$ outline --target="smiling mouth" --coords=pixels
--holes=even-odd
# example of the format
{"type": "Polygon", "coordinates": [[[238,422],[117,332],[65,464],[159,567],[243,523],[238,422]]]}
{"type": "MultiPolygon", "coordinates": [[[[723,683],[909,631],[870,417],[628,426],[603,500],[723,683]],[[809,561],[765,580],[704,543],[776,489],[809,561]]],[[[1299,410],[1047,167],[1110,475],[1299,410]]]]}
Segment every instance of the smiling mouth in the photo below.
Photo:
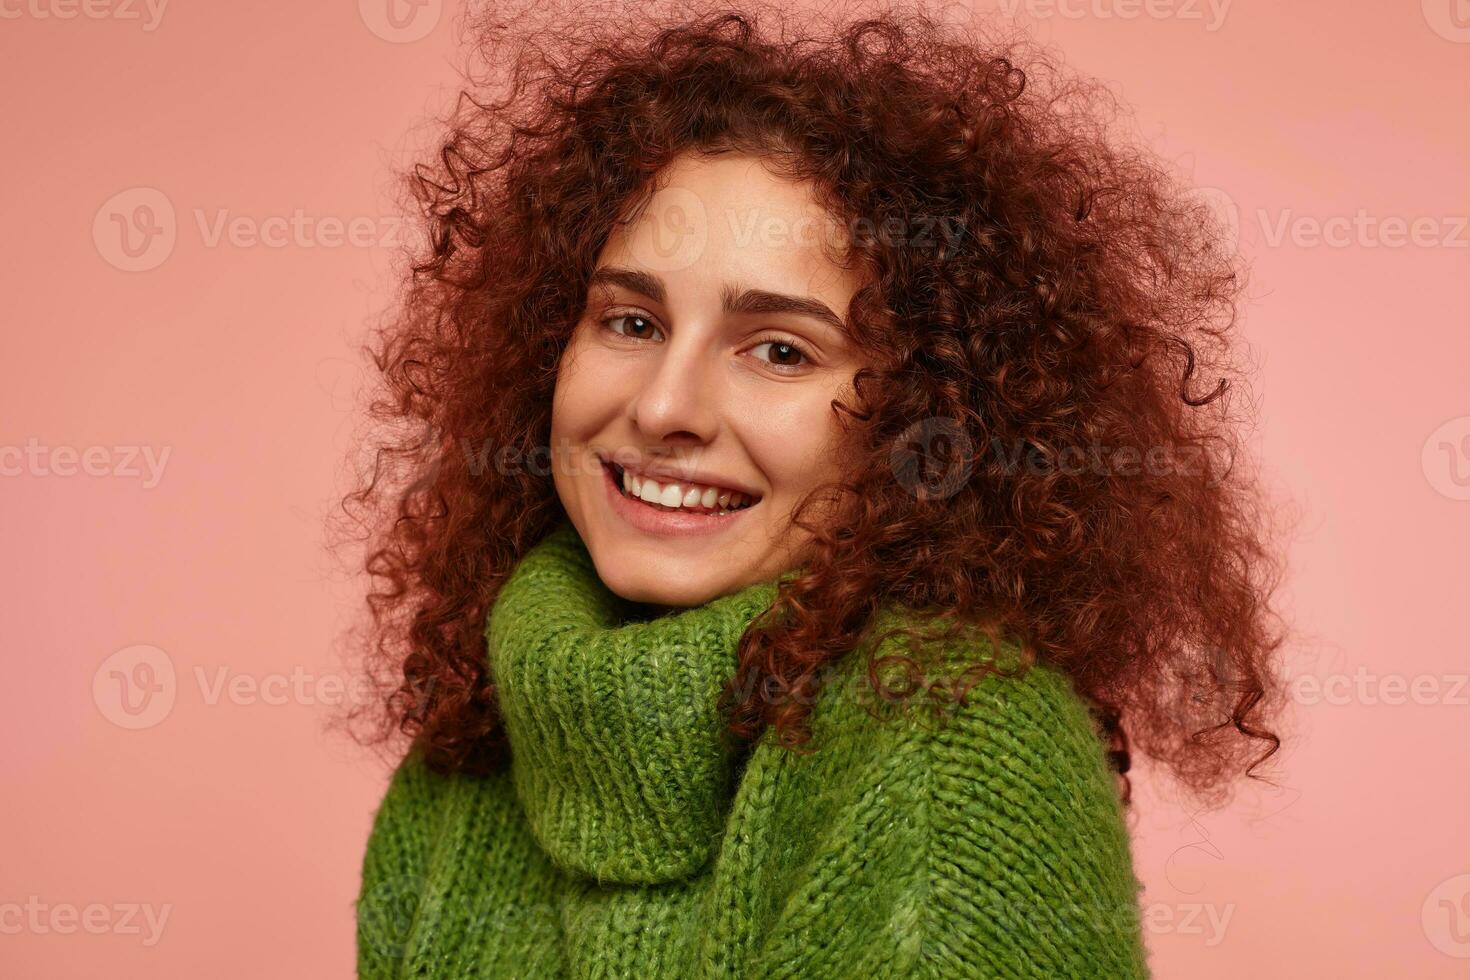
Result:
{"type": "Polygon", "coordinates": [[[721,516],[738,513],[758,504],[763,498],[723,488],[692,483],[662,482],[630,473],[614,462],[603,459],[602,463],[614,485],[625,499],[666,512],[721,516]]]}

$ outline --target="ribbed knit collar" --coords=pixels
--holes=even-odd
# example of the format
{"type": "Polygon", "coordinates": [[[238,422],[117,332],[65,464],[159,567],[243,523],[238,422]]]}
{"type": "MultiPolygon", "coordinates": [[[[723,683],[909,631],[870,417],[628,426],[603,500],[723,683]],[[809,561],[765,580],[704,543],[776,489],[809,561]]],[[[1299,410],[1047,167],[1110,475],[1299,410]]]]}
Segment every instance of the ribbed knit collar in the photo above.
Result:
{"type": "Polygon", "coordinates": [[[749,623],[773,602],[779,577],[703,604],[647,619],[603,584],[575,527],[565,519],[516,566],[494,603],[486,627],[490,669],[510,745],[512,781],[536,839],[560,867],[602,882],[650,884],[690,877],[702,870],[716,852],[733,793],[735,748],[716,704],[721,690],[735,672],[737,643],[749,623]]]}

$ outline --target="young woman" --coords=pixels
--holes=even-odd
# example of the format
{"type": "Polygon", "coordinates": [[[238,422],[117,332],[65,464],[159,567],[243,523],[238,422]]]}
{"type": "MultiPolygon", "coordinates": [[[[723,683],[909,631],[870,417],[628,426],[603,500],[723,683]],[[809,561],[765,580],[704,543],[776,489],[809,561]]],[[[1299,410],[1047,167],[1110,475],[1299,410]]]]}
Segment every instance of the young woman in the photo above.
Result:
{"type": "Polygon", "coordinates": [[[374,482],[351,499],[389,501],[370,560],[384,731],[411,735],[368,840],[357,916],[362,977],[1145,977],[1148,973],[1126,823],[1130,740],[1209,801],[1275,750],[1271,557],[1222,395],[1238,277],[1221,228],[1142,152],[1107,138],[1097,88],[1065,79],[1041,54],[908,12],[801,30],[746,8],[667,23],[620,18],[530,36],[499,100],[466,99],[437,163],[415,175],[433,241],[376,353],[389,390],[377,414],[422,432],[382,451],[374,482]],[[381,485],[391,471],[414,478],[390,496],[381,485]]]}

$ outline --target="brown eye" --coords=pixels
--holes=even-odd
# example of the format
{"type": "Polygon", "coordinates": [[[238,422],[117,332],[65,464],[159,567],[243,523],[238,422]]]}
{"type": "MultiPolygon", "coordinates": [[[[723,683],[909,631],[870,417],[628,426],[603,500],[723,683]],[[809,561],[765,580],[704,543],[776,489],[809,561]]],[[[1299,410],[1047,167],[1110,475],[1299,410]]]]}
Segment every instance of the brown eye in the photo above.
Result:
{"type": "Polygon", "coordinates": [[[792,373],[791,369],[801,369],[811,360],[804,348],[791,341],[774,338],[755,345],[751,350],[759,358],[765,360],[771,367],[785,369],[785,373],[792,373]],[[765,354],[759,353],[766,348],[770,350],[765,354]]]}
{"type": "Polygon", "coordinates": [[[657,329],[649,319],[637,314],[620,314],[605,318],[602,322],[615,332],[636,339],[650,339],[643,331],[657,332],[657,329]],[[619,329],[612,325],[622,321],[630,321],[630,326],[625,329],[619,329]]]}
{"type": "Polygon", "coordinates": [[[789,344],[771,342],[767,345],[771,348],[773,363],[794,366],[799,364],[803,355],[797,348],[789,344]]]}

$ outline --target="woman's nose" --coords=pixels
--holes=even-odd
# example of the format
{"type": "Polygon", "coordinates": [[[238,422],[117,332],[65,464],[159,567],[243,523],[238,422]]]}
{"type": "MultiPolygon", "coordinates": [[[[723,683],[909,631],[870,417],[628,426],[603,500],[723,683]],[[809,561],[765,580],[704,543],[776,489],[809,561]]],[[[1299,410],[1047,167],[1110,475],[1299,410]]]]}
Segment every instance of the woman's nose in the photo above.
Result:
{"type": "Polygon", "coordinates": [[[722,393],[717,366],[711,363],[712,355],[706,345],[698,345],[686,330],[684,335],[665,344],[657,357],[649,359],[650,366],[636,382],[637,389],[633,394],[632,419],[650,439],[662,439],[678,433],[687,433],[705,441],[712,439],[718,426],[719,404],[722,393]]]}

